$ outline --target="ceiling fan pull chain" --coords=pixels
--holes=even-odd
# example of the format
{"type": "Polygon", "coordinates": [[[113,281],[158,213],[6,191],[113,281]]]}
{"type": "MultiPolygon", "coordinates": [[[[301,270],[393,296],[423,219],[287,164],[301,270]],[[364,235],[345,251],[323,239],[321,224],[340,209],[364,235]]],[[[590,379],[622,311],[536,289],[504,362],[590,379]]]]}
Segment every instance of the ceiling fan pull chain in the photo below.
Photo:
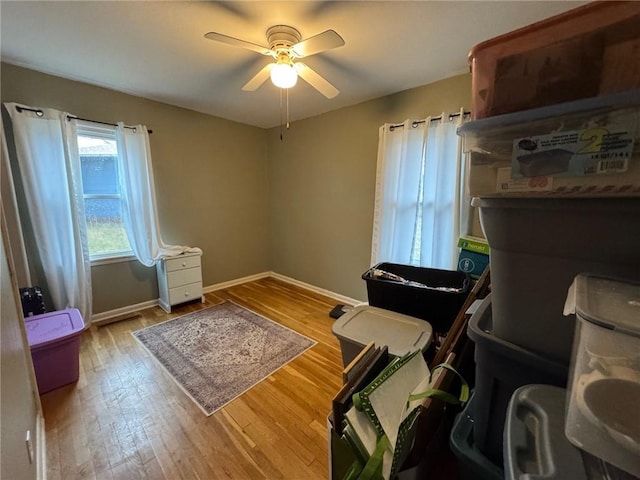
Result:
{"type": "Polygon", "coordinates": [[[286,128],[288,131],[290,127],[289,118],[289,93],[288,95],[289,89],[287,89],[286,92],[286,128]]]}
{"type": "Polygon", "coordinates": [[[283,141],[283,96],[282,89],[280,89],[280,140],[283,141]]]}

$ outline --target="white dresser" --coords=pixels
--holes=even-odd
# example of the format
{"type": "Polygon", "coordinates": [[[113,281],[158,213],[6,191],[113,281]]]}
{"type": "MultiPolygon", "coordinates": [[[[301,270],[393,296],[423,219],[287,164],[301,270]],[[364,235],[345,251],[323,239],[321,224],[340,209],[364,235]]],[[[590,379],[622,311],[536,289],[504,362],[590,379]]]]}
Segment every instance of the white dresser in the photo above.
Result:
{"type": "Polygon", "coordinates": [[[204,304],[201,263],[201,253],[185,253],[178,256],[165,258],[157,263],[157,269],[160,307],[170,314],[172,305],[174,305],[200,298],[204,304]]]}

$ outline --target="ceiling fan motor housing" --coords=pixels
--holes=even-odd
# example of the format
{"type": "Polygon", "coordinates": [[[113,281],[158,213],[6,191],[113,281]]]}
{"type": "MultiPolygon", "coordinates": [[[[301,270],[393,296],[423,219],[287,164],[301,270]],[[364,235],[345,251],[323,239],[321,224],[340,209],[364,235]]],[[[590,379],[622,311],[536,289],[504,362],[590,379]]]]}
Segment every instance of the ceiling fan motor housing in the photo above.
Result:
{"type": "Polygon", "coordinates": [[[284,50],[289,50],[294,45],[301,41],[301,35],[299,31],[292,27],[284,25],[276,25],[269,28],[266,33],[270,49],[277,52],[284,50]]]}

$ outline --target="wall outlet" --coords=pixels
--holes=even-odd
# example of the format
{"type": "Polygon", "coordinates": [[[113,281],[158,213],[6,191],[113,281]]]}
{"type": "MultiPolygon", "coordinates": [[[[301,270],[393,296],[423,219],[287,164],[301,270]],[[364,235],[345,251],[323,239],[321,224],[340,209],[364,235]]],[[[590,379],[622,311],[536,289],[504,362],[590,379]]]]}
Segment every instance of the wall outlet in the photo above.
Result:
{"type": "Polygon", "coordinates": [[[27,429],[26,435],[26,439],[25,439],[27,451],[29,462],[31,464],[33,464],[33,459],[34,455],[33,448],[33,444],[31,438],[31,431],[27,429]]]}

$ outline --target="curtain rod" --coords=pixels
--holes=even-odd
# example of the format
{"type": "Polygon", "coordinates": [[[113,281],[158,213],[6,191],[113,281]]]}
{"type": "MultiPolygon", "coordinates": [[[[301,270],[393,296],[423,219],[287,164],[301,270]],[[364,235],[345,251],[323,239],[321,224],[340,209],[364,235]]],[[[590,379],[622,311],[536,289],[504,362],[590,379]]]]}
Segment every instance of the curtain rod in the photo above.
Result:
{"type": "MultiPolygon", "coordinates": [[[[412,127],[415,127],[414,128],[418,125],[427,121],[425,120],[418,120],[412,122],[412,127]]],[[[460,113],[453,113],[448,115],[448,119],[450,120],[461,115],[460,113]]],[[[396,128],[404,127],[404,124],[397,124],[395,125],[391,125],[389,128],[392,130],[396,128]]],[[[431,116],[430,121],[437,121],[442,120],[442,116],[437,116],[439,117],[432,117],[431,116]]],[[[466,116],[471,114],[471,112],[469,111],[465,111],[464,114],[466,116]]]]}
{"type": "MultiPolygon", "coordinates": [[[[70,115],[67,115],[67,119],[68,121],[72,120],[76,120],[85,121],[93,123],[97,123],[116,127],[118,125],[111,123],[88,119],[83,118],[70,115]]],[[[20,106],[16,106],[16,111],[21,112],[24,110],[35,112],[38,116],[42,116],[44,112],[40,109],[34,109],[20,106]]],[[[123,126],[126,128],[135,130],[136,127],[128,126],[123,126]]],[[[148,130],[149,135],[153,133],[152,130],[148,130]]]]}

